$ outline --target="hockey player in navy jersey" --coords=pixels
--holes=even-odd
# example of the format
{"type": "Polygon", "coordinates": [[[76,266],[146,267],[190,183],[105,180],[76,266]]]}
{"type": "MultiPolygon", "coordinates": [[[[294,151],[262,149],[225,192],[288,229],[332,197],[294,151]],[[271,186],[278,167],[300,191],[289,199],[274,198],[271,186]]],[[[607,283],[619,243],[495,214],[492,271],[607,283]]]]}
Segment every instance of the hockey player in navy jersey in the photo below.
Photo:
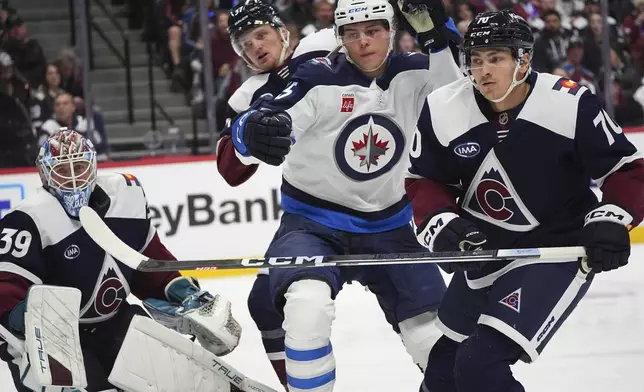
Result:
{"type": "Polygon", "coordinates": [[[551,74],[531,72],[530,63],[534,39],[527,21],[510,11],[479,13],[469,26],[462,44],[462,62],[469,77],[437,90],[428,96],[418,123],[420,140],[412,154],[411,175],[406,182],[407,193],[412,201],[419,242],[433,251],[573,246],[584,245],[591,272],[585,274],[578,259],[547,264],[534,260],[495,263],[447,264],[443,268],[455,272],[438,313],[438,325],[444,334],[431,350],[421,392],[521,392],[526,390],[513,376],[509,366],[520,360],[534,362],[587,291],[594,274],[626,266],[630,253],[629,230],[640,223],[644,214],[644,164],[641,155],[601,106],[599,99],[586,88],[572,81],[551,74]],[[592,179],[604,193],[600,203],[590,187],[592,179]]]}
{"type": "MultiPolygon", "coordinates": [[[[314,58],[325,56],[338,46],[333,29],[325,29],[304,37],[294,49],[289,48],[289,33],[279,16],[275,7],[261,0],[248,0],[233,7],[230,12],[229,31],[234,48],[238,54],[250,67],[258,72],[242,84],[229,99],[227,111],[228,123],[240,113],[248,110],[251,105],[261,97],[276,97],[286,86],[288,81],[299,65],[314,58]]],[[[267,271],[263,269],[259,272],[248,299],[249,312],[261,333],[263,344],[269,359],[281,383],[286,386],[286,374],[284,360],[284,333],[282,329],[283,318],[274,308],[269,293],[267,271]]],[[[217,167],[224,179],[232,186],[239,186],[256,172],[258,164],[237,153],[231,138],[230,128],[228,125],[222,132],[217,148],[217,167]]]]}
{"type": "MultiPolygon", "coordinates": [[[[138,297],[153,317],[178,332],[195,335],[201,346],[217,355],[225,354],[236,348],[242,329],[230,313],[230,303],[219,296],[200,289],[197,280],[172,272],[145,273],[133,270],[106,254],[85,232],[77,218],[80,208],[88,205],[99,213],[119,238],[150,257],[169,260],[175,259],[162,243],[150,219],[145,194],[137,178],[130,174],[97,173],[96,153],[90,141],[77,133],[63,128],[48,139],[41,148],[37,163],[43,187],[19,204],[0,220],[0,357],[8,364],[18,391],[61,391],[41,384],[38,372],[42,367],[42,357],[26,355],[33,344],[33,330],[26,330],[27,315],[43,308],[41,291],[49,293],[45,299],[53,304],[56,298],[67,298],[71,288],[77,289],[80,307],[60,302],[60,314],[77,314],[78,318],[68,317],[63,320],[47,319],[51,312],[42,312],[42,319],[35,320],[55,327],[54,336],[47,336],[49,329],[43,328],[39,337],[46,341],[45,350],[54,353],[54,345],[60,345],[70,356],[58,360],[62,366],[54,366],[54,360],[49,360],[53,380],[61,381],[61,369],[72,364],[71,376],[76,380],[84,378],[72,368],[75,363],[84,363],[88,391],[116,391],[108,378],[131,321],[136,315],[146,315],[139,305],[130,305],[126,300],[130,293],[138,297]],[[80,345],[81,358],[75,358],[75,345],[63,346],[70,341],[80,345]],[[79,343],[68,332],[78,329],[79,343]]],[[[156,367],[167,368],[165,381],[171,382],[171,375],[176,364],[162,363],[164,358],[159,357],[156,367]]],[[[150,339],[146,345],[128,349],[143,352],[154,345],[150,339]]],[[[124,389],[130,392],[144,391],[133,387],[124,389]]],[[[204,375],[203,382],[207,384],[211,381],[204,375]]],[[[142,368],[132,370],[140,373],[142,368]]]]}
{"type": "MultiPolygon", "coordinates": [[[[393,7],[385,0],[341,0],[335,12],[336,36],[344,52],[318,58],[300,66],[285,89],[272,100],[262,100],[234,120],[231,138],[237,154],[247,163],[283,164],[282,205],[285,212],[278,230],[267,252],[268,256],[398,252],[421,251],[410,225],[411,207],[405,194],[404,183],[408,154],[420,109],[427,93],[462,77],[447,46],[448,41],[432,33],[447,30],[448,20],[439,1],[429,12],[408,14],[420,31],[434,37],[427,48],[431,55],[392,52],[395,31],[393,7]]],[[[355,280],[365,285],[376,295],[389,323],[398,331],[414,361],[424,370],[426,356],[437,338],[433,321],[445,286],[436,267],[428,265],[400,266],[367,268],[330,268],[271,270],[269,277],[271,297],[284,317],[286,367],[289,392],[308,390],[332,391],[335,380],[335,361],[330,340],[331,325],[334,318],[334,299],[345,282],[355,280]]]]}

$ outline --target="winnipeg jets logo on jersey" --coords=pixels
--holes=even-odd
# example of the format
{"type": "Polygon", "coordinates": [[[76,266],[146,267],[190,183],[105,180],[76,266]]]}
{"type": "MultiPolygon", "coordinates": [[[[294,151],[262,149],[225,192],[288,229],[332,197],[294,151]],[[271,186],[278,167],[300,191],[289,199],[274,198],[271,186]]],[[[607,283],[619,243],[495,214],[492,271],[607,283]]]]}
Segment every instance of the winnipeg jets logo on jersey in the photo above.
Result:
{"type": "Polygon", "coordinates": [[[103,267],[97,281],[92,295],[81,310],[81,322],[95,322],[105,320],[113,316],[120,306],[126,299],[130,292],[130,290],[126,280],[115,261],[111,256],[106,254],[104,260],[103,267]]]}
{"type": "Polygon", "coordinates": [[[508,230],[522,232],[534,229],[540,224],[529,211],[514,188],[505,170],[496,156],[495,151],[491,150],[481,165],[468,189],[463,202],[463,208],[474,216],[485,221],[508,230]]]}
{"type": "Polygon", "coordinates": [[[369,114],[360,116],[348,122],[339,134],[335,144],[335,159],[338,167],[345,176],[357,181],[365,181],[373,179],[389,171],[400,161],[405,145],[405,137],[399,126],[390,119],[384,116],[376,114],[369,114]]]}

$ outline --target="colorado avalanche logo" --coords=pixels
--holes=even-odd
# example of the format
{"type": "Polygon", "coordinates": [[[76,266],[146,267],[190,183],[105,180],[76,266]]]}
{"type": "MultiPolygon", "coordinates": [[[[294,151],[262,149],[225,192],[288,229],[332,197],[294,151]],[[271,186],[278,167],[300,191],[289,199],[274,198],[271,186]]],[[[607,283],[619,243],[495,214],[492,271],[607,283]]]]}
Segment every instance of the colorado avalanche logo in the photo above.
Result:
{"type": "Polygon", "coordinates": [[[514,310],[518,313],[520,313],[521,293],[521,288],[519,288],[499,301],[499,303],[508,307],[514,310]]]}
{"type": "Polygon", "coordinates": [[[399,162],[405,148],[405,137],[399,126],[390,119],[381,115],[370,114],[360,116],[350,121],[340,133],[336,141],[334,150],[337,166],[344,175],[356,181],[366,181],[377,177],[389,171],[399,162]]]}
{"type": "Polygon", "coordinates": [[[485,159],[473,180],[464,198],[463,208],[476,217],[508,230],[523,232],[531,230],[540,224],[526,207],[514,188],[505,171],[492,149],[485,159]]]}
{"type": "Polygon", "coordinates": [[[126,299],[129,294],[129,288],[123,283],[125,279],[121,274],[111,256],[106,255],[106,261],[91,298],[81,311],[81,316],[84,321],[89,321],[94,322],[104,320],[111,317],[118,310],[120,306],[126,299]]]}

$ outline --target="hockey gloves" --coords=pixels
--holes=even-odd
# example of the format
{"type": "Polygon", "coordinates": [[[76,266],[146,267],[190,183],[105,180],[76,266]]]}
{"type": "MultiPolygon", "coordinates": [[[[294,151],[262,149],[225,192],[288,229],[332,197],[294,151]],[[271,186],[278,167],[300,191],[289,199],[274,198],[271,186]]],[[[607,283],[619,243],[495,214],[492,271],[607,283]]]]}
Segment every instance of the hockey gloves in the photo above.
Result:
{"type": "Polygon", "coordinates": [[[443,4],[442,0],[398,0],[398,6],[406,20],[417,33],[417,39],[420,44],[424,53],[434,52],[438,52],[446,48],[450,41],[458,45],[461,41],[461,36],[452,19],[448,17],[447,12],[443,4]]]}
{"type": "Polygon", "coordinates": [[[587,263],[595,273],[616,269],[627,264],[630,253],[630,244],[629,231],[632,220],[632,216],[627,212],[618,206],[613,204],[599,204],[601,205],[588,213],[585,218],[585,223],[581,233],[581,245],[585,246],[587,257],[587,263]]]}
{"type": "MultiPolygon", "coordinates": [[[[477,229],[474,224],[452,212],[440,212],[425,219],[416,232],[417,238],[420,243],[431,251],[436,252],[459,251],[468,251],[481,250],[487,241],[486,235],[477,229]]],[[[449,273],[458,271],[478,270],[484,266],[486,262],[469,262],[465,263],[440,263],[442,269],[449,273]]]]}
{"type": "Polygon", "coordinates": [[[290,151],[292,140],[290,136],[292,129],[292,124],[290,116],[284,112],[267,112],[255,110],[250,110],[237,117],[231,127],[233,143],[240,154],[247,157],[252,156],[270,165],[278,166],[284,161],[286,156],[290,151]]]}

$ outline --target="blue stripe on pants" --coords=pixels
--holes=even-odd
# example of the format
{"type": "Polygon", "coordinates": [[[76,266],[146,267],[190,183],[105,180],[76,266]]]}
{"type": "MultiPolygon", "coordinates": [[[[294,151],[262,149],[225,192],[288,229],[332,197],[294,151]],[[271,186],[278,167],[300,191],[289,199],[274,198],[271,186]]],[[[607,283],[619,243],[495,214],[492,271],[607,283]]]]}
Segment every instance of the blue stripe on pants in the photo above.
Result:
{"type": "Polygon", "coordinates": [[[289,375],[287,376],[288,384],[294,388],[306,390],[307,389],[313,389],[327,384],[335,379],[335,369],[320,376],[315,377],[307,379],[296,378],[289,375]]]}

